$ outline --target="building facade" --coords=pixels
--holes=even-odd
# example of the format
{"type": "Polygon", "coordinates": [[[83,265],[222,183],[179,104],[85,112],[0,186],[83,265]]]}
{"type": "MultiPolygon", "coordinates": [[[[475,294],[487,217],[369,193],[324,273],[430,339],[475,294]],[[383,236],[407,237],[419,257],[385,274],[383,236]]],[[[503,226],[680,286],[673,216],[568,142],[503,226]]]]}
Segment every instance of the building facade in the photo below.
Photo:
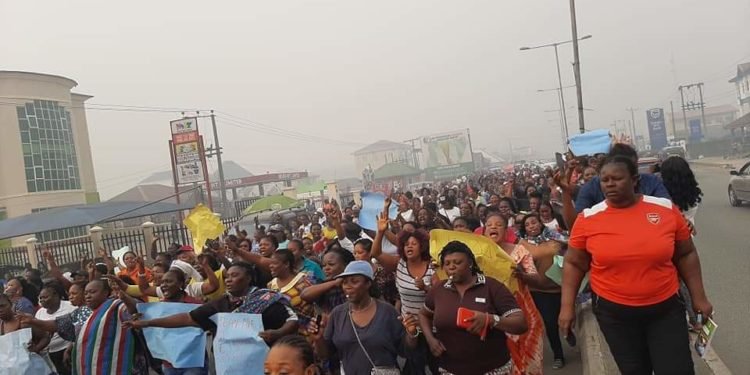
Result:
{"type": "Polygon", "coordinates": [[[360,173],[367,169],[376,170],[389,163],[400,163],[415,167],[415,159],[412,146],[406,144],[393,142],[385,140],[380,140],[361,149],[354,152],[355,164],[356,171],[360,173]]]}
{"type": "MultiPolygon", "coordinates": [[[[718,105],[704,108],[705,123],[704,140],[709,140],[722,139],[730,136],[731,132],[724,127],[738,118],[738,109],[731,105],[718,105]]],[[[676,139],[685,139],[689,138],[689,131],[687,125],[692,121],[701,120],[701,111],[697,110],[685,111],[686,123],[681,110],[675,108],[674,119],[672,119],[672,114],[667,111],[665,112],[666,128],[668,138],[673,139],[674,135],[673,129],[676,130],[676,139]]]]}
{"type": "Polygon", "coordinates": [[[84,104],[91,96],[70,92],[78,84],[70,79],[59,76],[26,72],[0,71],[0,161],[0,219],[11,218],[56,207],[98,202],[99,198],[96,186],[84,104]]]}
{"type": "Polygon", "coordinates": [[[750,62],[744,63],[737,66],[737,75],[728,82],[734,83],[737,91],[737,99],[740,112],[740,116],[750,113],[750,62]]]}

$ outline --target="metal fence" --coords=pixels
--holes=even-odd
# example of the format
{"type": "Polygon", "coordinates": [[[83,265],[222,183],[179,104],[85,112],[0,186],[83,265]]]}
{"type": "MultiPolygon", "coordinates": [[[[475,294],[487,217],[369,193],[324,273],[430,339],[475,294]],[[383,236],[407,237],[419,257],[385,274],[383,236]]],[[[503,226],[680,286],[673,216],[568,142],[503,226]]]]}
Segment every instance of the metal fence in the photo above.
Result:
{"type": "Polygon", "coordinates": [[[29,262],[27,248],[26,246],[18,246],[2,249],[0,249],[0,277],[4,277],[6,273],[17,274],[24,269],[24,265],[29,262]]]}
{"type": "Polygon", "coordinates": [[[102,244],[106,250],[111,251],[127,246],[141,256],[147,255],[151,244],[147,244],[143,230],[140,228],[129,228],[127,229],[120,229],[102,234],[102,244]]]}
{"type": "Polygon", "coordinates": [[[237,218],[241,217],[244,210],[248,207],[249,207],[255,202],[264,197],[251,197],[253,198],[248,198],[240,200],[235,201],[234,204],[235,211],[234,213],[237,218]]]}
{"type": "Polygon", "coordinates": [[[52,241],[44,243],[39,243],[35,245],[36,256],[39,261],[39,268],[44,271],[48,270],[44,262],[43,251],[48,248],[52,253],[56,262],[61,268],[70,269],[78,269],[82,259],[88,259],[93,260],[98,256],[94,245],[89,235],[57,241],[52,241]]]}

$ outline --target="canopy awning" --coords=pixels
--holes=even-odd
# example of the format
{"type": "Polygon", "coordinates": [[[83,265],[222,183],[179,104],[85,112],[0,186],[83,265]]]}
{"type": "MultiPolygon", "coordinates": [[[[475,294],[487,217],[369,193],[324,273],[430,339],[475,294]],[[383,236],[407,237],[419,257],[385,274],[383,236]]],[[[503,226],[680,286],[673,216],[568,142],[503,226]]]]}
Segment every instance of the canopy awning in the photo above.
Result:
{"type": "Polygon", "coordinates": [[[193,208],[192,204],[185,204],[179,205],[166,202],[153,202],[149,203],[139,202],[104,202],[93,204],[59,207],[5,220],[0,221],[0,239],[10,238],[43,232],[62,229],[130,219],[140,217],[184,210],[188,210],[193,208]]]}
{"type": "Polygon", "coordinates": [[[724,126],[725,129],[733,129],[743,127],[750,127],[750,113],[746,114],[724,126]]]}

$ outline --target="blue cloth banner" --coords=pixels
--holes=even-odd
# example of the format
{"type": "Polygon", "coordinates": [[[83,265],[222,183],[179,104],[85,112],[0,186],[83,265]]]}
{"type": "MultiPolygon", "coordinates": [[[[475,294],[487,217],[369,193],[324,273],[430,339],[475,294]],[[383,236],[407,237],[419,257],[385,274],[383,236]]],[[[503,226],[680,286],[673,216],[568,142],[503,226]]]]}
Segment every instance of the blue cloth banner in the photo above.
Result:
{"type": "Polygon", "coordinates": [[[611,143],[609,132],[607,129],[597,129],[580,134],[577,134],[569,137],[569,147],[572,153],[576,156],[592,155],[603,153],[608,153],[610,149],[611,143]]]}
{"type": "MultiPolygon", "coordinates": [[[[151,327],[142,329],[151,354],[155,357],[170,362],[174,368],[184,369],[186,368],[203,367],[206,353],[206,335],[202,329],[196,327],[176,328],[155,328],[151,327]]],[[[153,319],[191,311],[201,305],[184,303],[162,302],[155,303],[141,303],[137,305],[138,311],[142,314],[144,320],[153,319]]]]}
{"type": "Polygon", "coordinates": [[[218,313],[210,318],[217,324],[217,333],[213,343],[213,348],[217,374],[263,374],[265,357],[270,349],[263,339],[258,336],[264,329],[261,314],[229,313],[218,313]]]}
{"type": "Polygon", "coordinates": [[[31,339],[32,335],[30,327],[5,334],[0,337],[0,374],[27,375],[54,374],[42,357],[35,353],[31,353],[27,350],[27,346],[31,339]]]}
{"type": "MultiPolygon", "coordinates": [[[[381,193],[371,192],[361,192],[362,207],[359,214],[359,220],[358,222],[361,227],[368,230],[377,231],[377,219],[382,211],[385,199],[385,195],[381,193]]],[[[391,220],[396,219],[398,212],[398,202],[392,202],[389,213],[389,217],[391,220]]]]}
{"type": "Polygon", "coordinates": [[[655,108],[647,111],[647,123],[649,134],[651,149],[653,151],[658,151],[667,146],[668,142],[664,116],[664,112],[662,108],[655,108]]]}

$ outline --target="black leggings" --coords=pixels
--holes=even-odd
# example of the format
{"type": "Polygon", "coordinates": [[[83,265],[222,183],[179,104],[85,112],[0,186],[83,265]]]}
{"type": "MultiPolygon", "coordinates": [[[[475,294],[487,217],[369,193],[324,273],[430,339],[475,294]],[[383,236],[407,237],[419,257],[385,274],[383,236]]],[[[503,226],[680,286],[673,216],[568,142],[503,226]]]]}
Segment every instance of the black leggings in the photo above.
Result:
{"type": "Polygon", "coordinates": [[[689,375],[694,374],[694,370],[685,318],[685,308],[682,300],[676,295],[658,304],[637,307],[622,305],[609,301],[595,295],[592,298],[593,311],[620,371],[624,375],[649,375],[653,373],[657,375],[669,374],[689,375]]]}
{"type": "Polygon", "coordinates": [[[63,359],[65,350],[60,350],[62,351],[52,352],[48,353],[51,360],[55,366],[57,371],[57,374],[62,375],[71,375],[71,369],[65,364],[63,359]]]}
{"type": "Polygon", "coordinates": [[[531,291],[531,294],[535,304],[542,317],[547,337],[554,355],[554,359],[564,359],[564,354],[559,332],[558,320],[561,307],[561,293],[548,293],[531,291]]]}

